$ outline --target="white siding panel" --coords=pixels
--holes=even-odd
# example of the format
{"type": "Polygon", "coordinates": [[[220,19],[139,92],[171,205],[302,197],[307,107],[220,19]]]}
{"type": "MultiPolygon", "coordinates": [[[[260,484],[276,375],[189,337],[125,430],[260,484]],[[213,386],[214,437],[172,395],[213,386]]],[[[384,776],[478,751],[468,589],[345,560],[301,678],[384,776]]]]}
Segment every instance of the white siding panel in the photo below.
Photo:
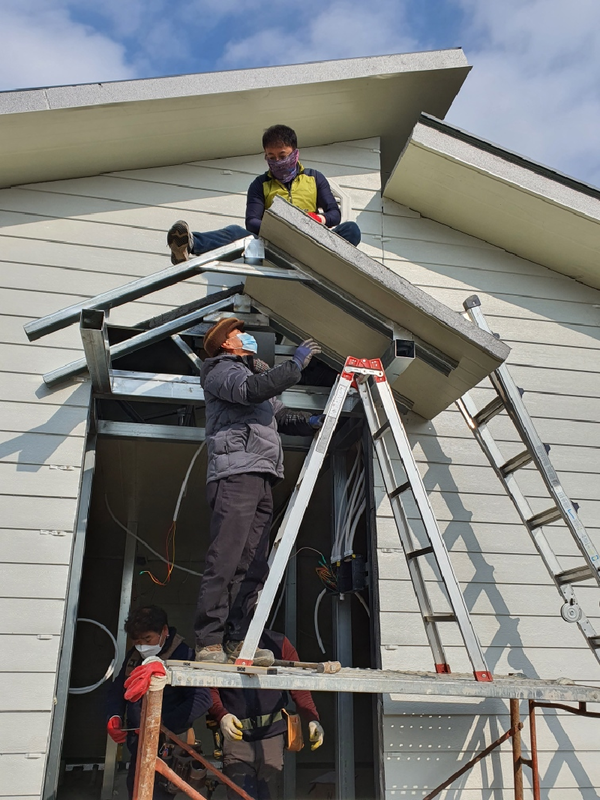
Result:
{"type": "Polygon", "coordinates": [[[63,531],[71,531],[74,525],[76,509],[76,502],[70,498],[53,497],[13,496],[0,495],[0,516],[6,528],[27,529],[36,528],[63,531]]]}
{"type": "Polygon", "coordinates": [[[0,431],[0,461],[19,464],[21,469],[42,464],[65,465],[74,466],[80,462],[83,445],[83,436],[52,434],[39,433],[39,432],[15,434],[14,432],[6,432],[0,431]]]}
{"type": "Polygon", "coordinates": [[[26,664],[30,668],[34,663],[36,672],[44,672],[55,673],[60,640],[58,635],[43,634],[33,635],[4,634],[0,636],[0,672],[19,672],[26,664]]]}
{"type": "MultiPolygon", "coordinates": [[[[2,401],[0,405],[0,428],[6,431],[13,431],[17,432],[32,431],[49,434],[70,435],[81,437],[85,434],[85,428],[88,412],[87,408],[76,406],[70,406],[52,405],[48,403],[19,403],[2,401]]],[[[63,363],[59,359],[55,359],[55,366],[59,366],[63,363]]]]}
{"type": "Polygon", "coordinates": [[[0,756],[0,797],[7,798],[39,797],[42,789],[45,760],[42,753],[33,754],[9,754],[0,756]]]}
{"type": "Polygon", "coordinates": [[[69,571],[68,566],[52,564],[13,563],[4,565],[2,571],[2,581],[0,587],[0,596],[4,598],[25,598],[64,599],[66,595],[66,589],[69,571]]]}
{"type": "Polygon", "coordinates": [[[6,673],[2,674],[3,691],[0,695],[0,711],[50,711],[53,706],[53,698],[55,679],[51,673],[28,672],[20,672],[16,673],[6,673]]]}
{"type": "Polygon", "coordinates": [[[62,631],[64,604],[62,600],[6,598],[0,598],[0,634],[31,634],[36,636],[42,634],[60,635],[62,631]]]}
{"type": "Polygon", "coordinates": [[[16,402],[39,403],[48,403],[59,406],[77,406],[87,409],[89,405],[89,382],[69,382],[50,389],[38,376],[29,374],[4,372],[0,380],[0,400],[4,400],[16,402]]]}
{"type": "Polygon", "coordinates": [[[50,712],[42,713],[38,712],[20,713],[2,712],[0,716],[0,751],[4,754],[13,753],[27,754],[25,753],[45,752],[47,744],[47,732],[50,721],[50,712]]]}
{"type": "Polygon", "coordinates": [[[72,544],[72,535],[70,534],[38,530],[8,530],[0,529],[0,551],[6,564],[58,564],[65,565],[69,564],[72,544]]]}
{"type": "Polygon", "coordinates": [[[58,497],[77,498],[80,476],[80,470],[71,466],[63,467],[58,465],[40,466],[34,470],[24,470],[13,464],[0,463],[0,490],[1,494],[25,495],[29,496],[36,495],[44,497],[58,497]]]}

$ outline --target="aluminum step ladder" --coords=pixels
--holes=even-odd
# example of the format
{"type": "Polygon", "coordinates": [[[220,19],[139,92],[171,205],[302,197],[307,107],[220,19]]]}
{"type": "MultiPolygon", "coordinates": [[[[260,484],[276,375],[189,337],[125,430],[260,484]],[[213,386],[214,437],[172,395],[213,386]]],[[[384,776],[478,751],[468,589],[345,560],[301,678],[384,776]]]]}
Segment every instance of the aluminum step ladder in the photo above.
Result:
{"type": "Polygon", "coordinates": [[[345,400],[351,388],[356,388],[361,399],[403,549],[437,672],[446,674],[450,671],[438,628],[440,623],[453,622],[458,624],[477,681],[493,681],[489,670],[430,503],[380,359],[367,360],[349,357],[332,390],[325,409],[323,425],[313,440],[271,551],[270,569],[236,665],[250,665],[281,582],[306,509],[325,458],[345,400]],[[432,554],[444,584],[451,612],[436,613],[433,609],[421,567],[421,559],[432,554]],[[424,547],[417,547],[408,522],[408,509],[415,507],[422,522],[428,544],[424,547]]]}
{"type": "MultiPolygon", "coordinates": [[[[593,578],[600,586],[600,555],[578,516],[576,505],[572,503],[563,488],[548,455],[550,448],[543,443],[523,402],[520,389],[515,384],[506,366],[501,364],[489,377],[496,396],[480,411],[468,393],[456,402],[458,407],[513,503],[535,546],[564,601],[560,613],[566,621],[577,624],[596,658],[600,661],[600,638],[578,603],[573,584],[593,578]],[[544,526],[560,520],[567,526],[583,558],[582,565],[569,569],[562,568],[543,531],[544,526]],[[552,505],[543,511],[535,513],[517,483],[516,472],[530,464],[536,468],[548,491],[552,505]],[[508,460],[503,456],[488,427],[489,422],[502,411],[506,411],[524,447],[522,451],[508,460]]],[[[479,298],[475,294],[464,301],[465,315],[484,330],[492,333],[483,314],[479,298]]]]}

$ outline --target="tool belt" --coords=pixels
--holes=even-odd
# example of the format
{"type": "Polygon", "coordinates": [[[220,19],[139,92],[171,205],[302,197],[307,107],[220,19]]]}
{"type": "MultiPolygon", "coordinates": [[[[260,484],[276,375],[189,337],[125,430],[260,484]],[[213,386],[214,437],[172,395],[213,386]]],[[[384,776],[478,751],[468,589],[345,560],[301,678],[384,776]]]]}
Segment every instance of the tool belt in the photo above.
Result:
{"type": "Polygon", "coordinates": [[[255,716],[240,720],[242,730],[250,730],[268,726],[283,719],[283,716],[281,711],[274,712],[276,713],[255,716]]]}

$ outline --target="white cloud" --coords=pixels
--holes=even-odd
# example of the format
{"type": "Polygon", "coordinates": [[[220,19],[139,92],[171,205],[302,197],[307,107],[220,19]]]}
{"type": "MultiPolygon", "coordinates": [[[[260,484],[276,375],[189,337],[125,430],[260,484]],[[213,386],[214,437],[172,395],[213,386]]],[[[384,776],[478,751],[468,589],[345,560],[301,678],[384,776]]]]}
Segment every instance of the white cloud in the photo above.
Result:
{"type": "Polygon", "coordinates": [[[6,0],[2,12],[2,46],[0,50],[0,90],[124,79],[138,76],[136,69],[127,63],[124,46],[90,27],[73,20],[69,13],[68,3],[60,0],[6,0]]]}
{"type": "Polygon", "coordinates": [[[409,35],[405,23],[405,8],[402,0],[376,0],[370,4],[358,3],[353,0],[340,0],[324,7],[321,3],[304,3],[296,15],[292,15],[284,24],[268,24],[260,30],[246,37],[226,43],[220,65],[226,67],[239,67],[293,63],[410,51],[419,49],[416,40],[409,35]]]}
{"type": "Polygon", "coordinates": [[[600,98],[598,77],[600,73],[600,3],[594,0],[505,0],[501,3],[491,3],[486,0],[458,0],[469,18],[465,49],[473,68],[446,118],[471,132],[588,182],[600,185],[600,157],[598,145],[600,126],[600,98]]]}

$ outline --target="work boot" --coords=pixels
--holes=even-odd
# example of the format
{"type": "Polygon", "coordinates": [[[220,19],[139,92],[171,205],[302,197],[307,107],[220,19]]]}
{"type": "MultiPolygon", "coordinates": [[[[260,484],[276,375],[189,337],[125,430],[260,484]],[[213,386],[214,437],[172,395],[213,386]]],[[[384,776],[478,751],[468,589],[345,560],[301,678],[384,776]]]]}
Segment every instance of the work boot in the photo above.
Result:
{"type": "Polygon", "coordinates": [[[167,243],[171,250],[171,261],[173,265],[189,260],[192,253],[193,243],[193,235],[187,223],[183,220],[179,220],[172,225],[168,232],[167,237],[167,243]]]}
{"type": "Polygon", "coordinates": [[[197,661],[219,663],[227,663],[227,654],[225,653],[221,644],[215,644],[213,645],[209,645],[204,647],[196,646],[195,657],[196,662],[197,661]]]}
{"type": "MultiPolygon", "coordinates": [[[[255,666],[269,667],[273,664],[275,659],[272,650],[257,648],[254,653],[253,664],[255,666]]],[[[239,641],[231,640],[225,644],[224,649],[229,663],[234,663],[240,654],[244,641],[239,641]]]]}

